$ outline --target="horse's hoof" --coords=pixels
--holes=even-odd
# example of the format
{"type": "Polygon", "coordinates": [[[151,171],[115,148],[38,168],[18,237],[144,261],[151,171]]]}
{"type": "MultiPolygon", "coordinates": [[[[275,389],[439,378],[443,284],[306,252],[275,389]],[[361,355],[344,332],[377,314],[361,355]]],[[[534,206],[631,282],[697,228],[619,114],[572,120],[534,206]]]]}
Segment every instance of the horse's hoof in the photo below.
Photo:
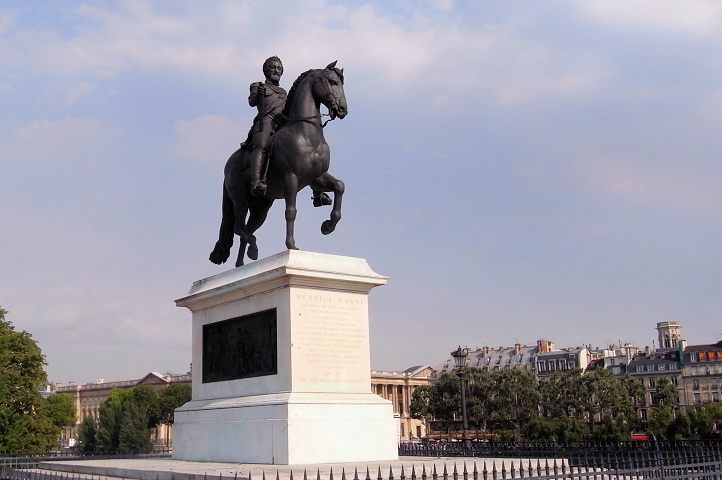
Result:
{"type": "Polygon", "coordinates": [[[321,227],[321,231],[323,235],[327,235],[331,233],[335,230],[335,226],[333,226],[329,220],[327,220],[323,222],[321,227]]]}
{"type": "Polygon", "coordinates": [[[216,246],[209,256],[209,260],[213,263],[219,265],[226,262],[229,256],[230,252],[225,249],[221,247],[216,246]]]}
{"type": "Polygon", "coordinates": [[[249,259],[253,260],[257,260],[258,258],[258,250],[257,246],[249,246],[247,252],[249,259]]]}

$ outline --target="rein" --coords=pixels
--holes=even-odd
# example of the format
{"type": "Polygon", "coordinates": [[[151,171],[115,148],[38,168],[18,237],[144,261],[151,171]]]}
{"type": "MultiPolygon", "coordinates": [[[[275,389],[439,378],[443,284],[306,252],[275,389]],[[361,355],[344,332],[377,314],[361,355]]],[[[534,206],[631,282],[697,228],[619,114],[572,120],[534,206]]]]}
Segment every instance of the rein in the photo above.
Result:
{"type": "MultiPolygon", "coordinates": [[[[291,118],[284,114],[282,115],[286,121],[286,123],[290,123],[300,121],[304,121],[309,122],[314,119],[320,119],[323,117],[330,117],[330,113],[328,114],[321,114],[321,113],[312,116],[296,118],[291,118]]],[[[333,97],[330,86],[327,79],[321,77],[313,80],[313,83],[321,79],[325,95],[330,96],[334,106],[336,104],[336,99],[333,97]]],[[[325,128],[325,126],[334,118],[330,118],[321,124],[321,128],[325,128]]]]}
{"type": "MultiPolygon", "coordinates": [[[[281,116],[285,119],[285,123],[287,124],[289,123],[302,121],[311,123],[311,120],[318,119],[325,117],[330,117],[330,114],[320,114],[306,117],[293,118],[283,115],[281,116]]],[[[321,124],[321,128],[323,128],[333,119],[330,118],[321,124]]]]}

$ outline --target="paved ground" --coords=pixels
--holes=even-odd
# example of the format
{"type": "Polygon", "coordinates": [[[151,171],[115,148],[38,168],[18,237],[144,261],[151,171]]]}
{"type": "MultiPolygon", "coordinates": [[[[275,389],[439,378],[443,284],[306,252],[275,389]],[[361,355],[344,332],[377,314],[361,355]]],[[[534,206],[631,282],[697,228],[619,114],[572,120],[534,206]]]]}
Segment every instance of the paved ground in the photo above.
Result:
{"type": "MultiPolygon", "coordinates": [[[[58,472],[65,472],[77,479],[87,478],[100,479],[173,480],[204,480],[242,479],[261,480],[265,477],[270,480],[278,479],[283,480],[304,480],[304,473],[309,480],[329,480],[332,472],[334,480],[340,480],[343,474],[347,480],[354,479],[356,472],[359,479],[391,479],[412,478],[412,471],[417,477],[421,477],[424,469],[428,477],[432,477],[434,467],[440,477],[446,468],[450,478],[456,466],[460,479],[466,467],[470,478],[475,467],[480,472],[486,467],[490,472],[494,466],[500,471],[503,463],[508,471],[511,467],[511,459],[496,459],[445,457],[402,457],[402,460],[378,462],[296,465],[290,466],[278,465],[195,462],[166,459],[138,459],[63,461],[44,462],[40,464],[37,473],[58,472]]],[[[515,468],[519,469],[519,460],[514,460],[515,468]]],[[[526,460],[522,460],[525,468],[528,464],[526,460]]]]}

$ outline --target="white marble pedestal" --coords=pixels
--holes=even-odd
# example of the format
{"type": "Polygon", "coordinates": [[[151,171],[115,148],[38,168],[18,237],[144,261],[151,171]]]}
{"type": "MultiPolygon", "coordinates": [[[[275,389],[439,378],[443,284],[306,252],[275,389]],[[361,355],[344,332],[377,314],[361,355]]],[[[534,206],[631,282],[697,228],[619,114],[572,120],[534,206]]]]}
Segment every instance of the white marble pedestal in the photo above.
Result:
{"type": "Polygon", "coordinates": [[[193,325],[193,400],[175,411],[173,458],[184,460],[294,465],[298,464],[396,460],[397,456],[397,427],[391,402],[371,393],[367,294],[372,288],[386,283],[386,277],[376,274],[363,259],[290,250],[194,283],[188,295],[176,301],[177,305],[191,309],[193,325]]]}

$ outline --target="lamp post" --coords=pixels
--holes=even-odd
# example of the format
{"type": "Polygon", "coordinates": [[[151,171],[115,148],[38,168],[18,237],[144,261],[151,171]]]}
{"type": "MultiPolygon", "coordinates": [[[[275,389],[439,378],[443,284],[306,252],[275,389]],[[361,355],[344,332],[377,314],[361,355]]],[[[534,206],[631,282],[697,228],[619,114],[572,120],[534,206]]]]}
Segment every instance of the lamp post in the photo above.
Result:
{"type": "Polygon", "coordinates": [[[461,393],[461,407],[463,427],[462,440],[465,449],[470,451],[471,443],[471,439],[469,435],[468,422],[466,406],[466,390],[465,386],[466,382],[466,374],[463,369],[466,365],[467,360],[470,350],[459,346],[455,351],[451,352],[451,354],[455,361],[456,372],[460,379],[461,393]]]}

